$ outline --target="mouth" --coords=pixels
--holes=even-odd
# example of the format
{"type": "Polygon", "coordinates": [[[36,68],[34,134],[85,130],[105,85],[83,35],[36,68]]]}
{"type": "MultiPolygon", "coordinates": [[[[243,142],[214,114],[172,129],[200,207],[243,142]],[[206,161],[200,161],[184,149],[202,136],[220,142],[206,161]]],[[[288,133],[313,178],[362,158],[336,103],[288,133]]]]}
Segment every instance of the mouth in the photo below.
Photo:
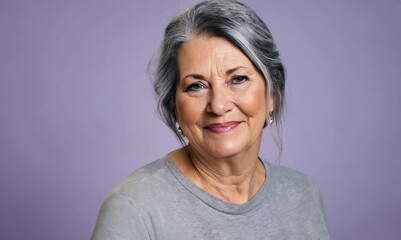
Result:
{"type": "Polygon", "coordinates": [[[239,121],[231,121],[227,122],[221,123],[216,123],[208,125],[205,127],[203,128],[210,131],[214,133],[224,133],[228,132],[233,129],[237,127],[241,122],[239,121]]]}

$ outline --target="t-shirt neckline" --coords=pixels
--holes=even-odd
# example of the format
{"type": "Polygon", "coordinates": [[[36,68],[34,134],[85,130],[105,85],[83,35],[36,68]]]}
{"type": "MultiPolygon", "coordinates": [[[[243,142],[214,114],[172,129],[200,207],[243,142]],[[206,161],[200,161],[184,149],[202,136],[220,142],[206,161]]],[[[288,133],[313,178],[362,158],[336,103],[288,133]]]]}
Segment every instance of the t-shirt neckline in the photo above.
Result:
{"type": "Polygon", "coordinates": [[[261,159],[266,173],[266,177],[264,183],[255,196],[245,203],[241,204],[238,204],[226,202],[216,197],[200,188],[184,175],[169,156],[166,156],[165,162],[167,166],[179,182],[190,192],[196,197],[203,202],[216,210],[224,213],[236,215],[237,214],[242,214],[252,210],[263,201],[263,199],[267,197],[269,186],[272,179],[272,170],[270,163],[261,159]]]}

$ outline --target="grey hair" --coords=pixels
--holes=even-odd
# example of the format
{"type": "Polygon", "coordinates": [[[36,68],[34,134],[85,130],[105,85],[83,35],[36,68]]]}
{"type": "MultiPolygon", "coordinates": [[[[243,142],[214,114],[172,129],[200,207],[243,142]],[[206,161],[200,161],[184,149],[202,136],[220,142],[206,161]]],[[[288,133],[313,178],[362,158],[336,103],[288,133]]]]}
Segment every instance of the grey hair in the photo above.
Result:
{"type": "Polygon", "coordinates": [[[268,28],[252,9],[237,1],[222,0],[202,1],[174,18],[166,27],[157,63],[156,75],[153,84],[158,103],[158,111],[164,122],[176,135],[182,144],[185,144],[182,133],[177,129],[176,108],[175,98],[177,81],[179,81],[179,77],[177,61],[177,57],[180,47],[192,37],[202,35],[222,37],[226,39],[243,51],[263,75],[265,79],[267,88],[267,95],[273,94],[275,103],[273,115],[274,123],[270,126],[273,137],[278,147],[279,153],[282,151],[282,127],[284,108],[285,69],[279,57],[279,53],[268,28]]]}

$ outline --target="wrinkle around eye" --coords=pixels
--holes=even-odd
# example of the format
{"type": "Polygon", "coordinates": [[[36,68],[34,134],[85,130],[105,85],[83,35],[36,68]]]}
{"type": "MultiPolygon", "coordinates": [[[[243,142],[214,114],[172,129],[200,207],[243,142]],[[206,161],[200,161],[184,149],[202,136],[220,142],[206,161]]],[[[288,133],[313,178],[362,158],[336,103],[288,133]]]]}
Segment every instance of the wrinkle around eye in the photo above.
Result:
{"type": "Polygon", "coordinates": [[[249,81],[249,77],[244,75],[237,75],[239,76],[235,76],[229,81],[233,84],[242,84],[246,82],[247,81],[249,81]]]}
{"type": "Polygon", "coordinates": [[[231,90],[235,92],[243,92],[247,90],[250,86],[251,85],[251,81],[249,77],[245,76],[238,76],[242,79],[239,81],[235,80],[236,77],[233,78],[228,85],[231,90]]]}
{"type": "Polygon", "coordinates": [[[187,92],[199,92],[208,88],[207,84],[204,83],[200,81],[195,82],[190,84],[186,87],[185,87],[184,91],[187,92]]]}

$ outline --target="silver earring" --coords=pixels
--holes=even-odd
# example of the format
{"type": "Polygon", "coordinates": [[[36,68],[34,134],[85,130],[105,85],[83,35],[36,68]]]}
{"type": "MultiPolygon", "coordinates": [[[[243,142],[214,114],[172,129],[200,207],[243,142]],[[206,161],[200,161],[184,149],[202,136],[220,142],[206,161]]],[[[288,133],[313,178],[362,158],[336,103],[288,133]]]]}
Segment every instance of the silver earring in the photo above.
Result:
{"type": "Polygon", "coordinates": [[[185,136],[182,129],[180,128],[182,127],[178,127],[178,131],[181,136],[184,137],[185,137],[185,136]]]}
{"type": "Polygon", "coordinates": [[[272,114],[273,114],[273,112],[269,112],[269,119],[268,120],[270,126],[273,122],[274,122],[272,114]]]}

